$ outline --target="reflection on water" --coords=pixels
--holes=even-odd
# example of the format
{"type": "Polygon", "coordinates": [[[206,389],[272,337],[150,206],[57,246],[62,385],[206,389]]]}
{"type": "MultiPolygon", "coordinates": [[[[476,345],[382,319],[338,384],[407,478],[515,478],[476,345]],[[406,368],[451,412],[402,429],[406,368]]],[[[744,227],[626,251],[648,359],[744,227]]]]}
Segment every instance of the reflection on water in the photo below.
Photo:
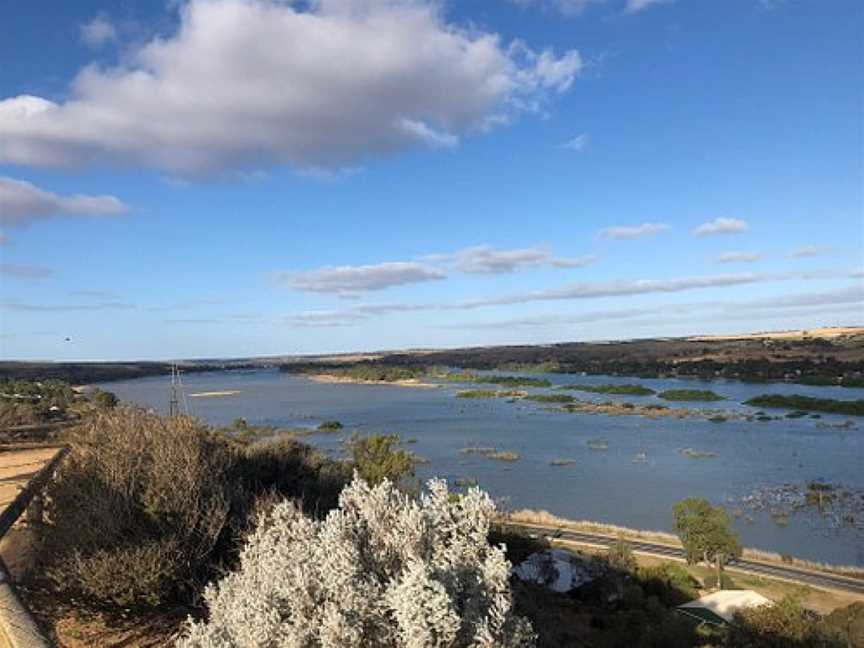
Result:
{"type": "MultiPolygon", "coordinates": [[[[189,399],[193,414],[219,426],[244,417],[251,425],[313,426],[327,419],[339,419],[350,431],[398,433],[403,439],[414,438],[410,450],[430,461],[417,467],[420,478],[437,475],[466,484],[475,481],[511,508],[543,508],[565,517],[596,520],[645,529],[671,530],[671,506],[685,496],[702,496],[727,505],[744,544],[809,559],[864,566],[864,543],[859,520],[840,526],[817,514],[783,516],[769,507],[744,506],[752,494],[791,485],[801,487],[812,481],[839,483],[857,498],[864,489],[864,419],[843,426],[848,417],[829,415],[767,421],[731,420],[721,423],[696,418],[680,419],[562,413],[548,410],[548,405],[523,401],[455,399],[456,385],[435,389],[316,383],[302,377],[264,370],[252,372],[223,372],[185,375],[186,392],[240,392],[216,397],[189,399]],[[519,454],[518,461],[496,461],[483,454],[459,452],[466,447],[488,447],[519,454]]],[[[728,399],[706,405],[712,409],[738,409],[751,415],[755,410],[739,403],[761,393],[795,393],[832,398],[863,398],[864,390],[780,384],[712,383],[709,388],[728,399]]],[[[123,399],[165,412],[168,406],[168,376],[102,384],[123,399]]],[[[552,374],[544,376],[557,385],[572,383],[640,383],[657,390],[694,387],[694,381],[673,379],[637,379],[602,376],[578,377],[552,374]]],[[[641,403],[662,402],[654,397],[577,393],[579,399],[641,403]]],[[[330,451],[338,450],[340,435],[307,436],[308,441],[330,451]]]]}

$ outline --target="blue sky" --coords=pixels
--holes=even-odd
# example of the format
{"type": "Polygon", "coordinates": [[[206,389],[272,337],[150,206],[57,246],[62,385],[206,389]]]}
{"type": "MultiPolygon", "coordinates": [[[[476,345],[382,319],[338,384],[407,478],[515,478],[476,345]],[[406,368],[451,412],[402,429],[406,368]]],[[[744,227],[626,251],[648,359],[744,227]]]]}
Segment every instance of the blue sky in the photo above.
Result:
{"type": "Polygon", "coordinates": [[[864,4],[850,0],[494,0],[439,3],[379,0],[298,3],[255,0],[0,2],[0,346],[3,358],[102,359],[218,357],[722,333],[864,323],[864,220],[861,35],[864,31],[864,4]]]}

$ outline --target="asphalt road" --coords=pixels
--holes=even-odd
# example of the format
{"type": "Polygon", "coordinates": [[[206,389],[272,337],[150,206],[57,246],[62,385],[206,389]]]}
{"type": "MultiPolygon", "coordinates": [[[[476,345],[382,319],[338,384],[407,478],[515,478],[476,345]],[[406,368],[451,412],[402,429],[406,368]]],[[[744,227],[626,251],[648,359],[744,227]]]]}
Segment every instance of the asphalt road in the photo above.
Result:
{"type": "MultiPolygon", "coordinates": [[[[730,571],[742,571],[806,584],[864,595],[864,580],[776,565],[743,559],[739,559],[730,562],[726,567],[730,571]]],[[[554,527],[545,527],[537,525],[525,525],[509,522],[509,526],[517,527],[556,539],[608,547],[619,540],[616,538],[554,527]]],[[[666,545],[627,539],[628,544],[637,552],[684,560],[684,553],[682,549],[666,545]]]]}

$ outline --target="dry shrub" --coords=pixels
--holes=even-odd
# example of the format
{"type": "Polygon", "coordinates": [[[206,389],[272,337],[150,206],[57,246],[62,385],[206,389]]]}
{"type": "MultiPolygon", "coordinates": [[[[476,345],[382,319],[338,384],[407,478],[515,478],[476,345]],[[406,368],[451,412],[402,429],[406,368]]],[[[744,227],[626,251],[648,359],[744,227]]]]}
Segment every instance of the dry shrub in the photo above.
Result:
{"type": "Polygon", "coordinates": [[[0,402],[0,427],[4,428],[22,425],[33,425],[41,423],[45,420],[40,414],[32,405],[23,403],[13,402],[0,402]]]}
{"type": "Polygon", "coordinates": [[[832,628],[828,627],[822,618],[802,606],[800,600],[794,597],[787,597],[776,604],[749,608],[736,613],[734,622],[731,626],[727,644],[731,648],[783,648],[790,647],[813,648],[843,648],[845,643],[832,628]]]}
{"type": "MultiPolygon", "coordinates": [[[[235,468],[236,482],[255,498],[274,499],[287,498],[297,500],[304,511],[314,515],[322,515],[338,505],[339,492],[351,481],[351,467],[344,462],[333,460],[314,448],[287,436],[260,440],[242,448],[238,455],[235,468]]],[[[244,518],[250,517],[247,513],[244,518]]]]}
{"type": "Polygon", "coordinates": [[[203,424],[186,417],[162,418],[135,408],[120,408],[94,416],[70,438],[72,450],[49,487],[47,514],[52,527],[46,537],[43,554],[49,576],[59,588],[81,594],[99,603],[122,605],[154,605],[171,601],[191,601],[211,572],[221,544],[226,541],[231,509],[231,454],[225,443],[213,436],[203,424]]]}

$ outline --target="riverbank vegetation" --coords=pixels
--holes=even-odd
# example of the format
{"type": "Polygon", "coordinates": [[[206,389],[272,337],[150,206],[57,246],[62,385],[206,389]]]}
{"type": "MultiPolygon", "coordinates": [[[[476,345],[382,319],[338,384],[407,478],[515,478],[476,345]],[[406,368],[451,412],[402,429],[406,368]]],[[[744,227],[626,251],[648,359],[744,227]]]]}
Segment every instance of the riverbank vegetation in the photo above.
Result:
{"type": "Polygon", "coordinates": [[[380,382],[385,383],[418,380],[424,373],[413,368],[375,364],[356,364],[344,366],[332,365],[325,363],[305,363],[301,364],[286,364],[280,366],[280,372],[295,373],[307,375],[323,375],[361,382],[380,382]]]}
{"type": "MultiPolygon", "coordinates": [[[[287,434],[241,441],[187,417],[161,417],[136,409],[121,407],[99,412],[68,437],[71,451],[50,488],[38,566],[24,586],[25,596],[38,598],[40,618],[63,646],[70,613],[89,623],[125,628],[140,619],[151,645],[173,645],[179,630],[188,646],[210,646],[212,636],[231,636],[244,646],[249,628],[304,590],[291,574],[314,578],[317,593],[309,612],[316,633],[333,621],[318,621],[331,603],[343,610],[344,588],[361,587],[365,577],[389,560],[383,582],[394,589],[374,609],[364,605],[361,625],[335,626],[367,632],[370,622],[382,632],[414,625],[416,604],[439,600],[436,577],[451,573],[436,561],[439,547],[453,548],[452,555],[479,557],[472,572],[461,562],[457,580],[470,572],[471,594],[504,606],[492,634],[496,645],[532,645],[527,635],[509,634],[526,619],[532,623],[540,648],[568,645],[610,646],[626,636],[652,637],[655,645],[689,647],[695,629],[674,613],[674,605],[694,595],[696,584],[676,566],[637,567],[628,558],[626,547],[609,555],[608,577],[570,597],[509,580],[510,568],[496,552],[499,535],[490,534],[492,507],[480,516],[476,503],[490,501],[478,491],[456,494],[434,485],[431,497],[416,499],[410,480],[415,462],[396,436],[353,437],[346,443],[349,459],[333,460],[287,434]],[[411,556],[444,571],[427,572],[415,561],[395,560],[408,538],[417,538],[424,550],[411,556]],[[332,574],[358,574],[350,586],[332,574]],[[345,525],[346,534],[334,533],[336,520],[345,525]],[[362,479],[345,491],[355,473],[362,479]],[[379,620],[379,609],[394,610],[379,620]],[[216,584],[205,595],[204,584],[216,584]],[[446,528],[447,538],[434,535],[446,528]]],[[[452,605],[454,624],[476,619],[467,598],[460,594],[452,605]]],[[[517,452],[477,447],[462,450],[509,462],[518,458],[517,452]]],[[[508,558],[543,541],[523,538],[522,542],[506,540],[508,558]]],[[[302,618],[291,608],[276,624],[302,618]]],[[[449,644],[460,648],[468,644],[455,639],[449,644]]],[[[370,646],[401,646],[371,641],[370,646]]]]}
{"type": "Polygon", "coordinates": [[[573,384],[559,387],[559,389],[575,390],[593,393],[619,395],[649,396],[655,394],[654,390],[638,384],[605,384],[599,385],[573,384]]]}
{"type": "Polygon", "coordinates": [[[575,398],[569,395],[556,393],[557,394],[531,394],[524,397],[524,400],[528,400],[540,403],[565,404],[570,404],[576,402],[575,398]]]}
{"type": "Polygon", "coordinates": [[[789,382],[827,380],[851,386],[864,382],[864,361],[861,351],[864,346],[864,328],[828,337],[804,332],[798,336],[748,336],[721,338],[648,339],[598,343],[565,343],[549,345],[521,345],[501,347],[480,347],[416,353],[404,352],[381,356],[377,362],[416,367],[449,366],[477,370],[499,370],[504,367],[541,367],[557,373],[626,376],[649,378],[687,377],[706,380],[727,379],[757,382],[789,382]]]}
{"type": "Polygon", "coordinates": [[[53,435],[56,428],[79,421],[95,413],[113,408],[117,405],[118,399],[113,393],[99,389],[93,389],[85,393],[77,391],[65,382],[56,380],[37,381],[21,380],[0,380],[0,438],[14,438],[18,440],[43,440],[53,435]]]}
{"type": "Polygon", "coordinates": [[[456,393],[456,398],[465,399],[490,399],[499,397],[499,392],[494,390],[464,390],[456,393]]]}
{"type": "Polygon", "coordinates": [[[708,402],[724,400],[724,398],[710,390],[680,389],[674,389],[661,392],[658,396],[663,399],[674,401],[699,401],[708,402]]]}
{"type": "Polygon", "coordinates": [[[510,387],[532,387],[541,388],[551,386],[551,382],[546,379],[541,379],[529,377],[508,375],[494,375],[480,374],[469,372],[453,372],[442,375],[447,382],[466,383],[491,384],[510,387]]]}
{"type": "Polygon", "coordinates": [[[844,400],[817,398],[795,394],[793,395],[765,394],[748,400],[744,404],[755,407],[766,408],[777,408],[788,409],[806,412],[819,412],[858,416],[864,416],[864,399],[852,400],[844,400]]]}

